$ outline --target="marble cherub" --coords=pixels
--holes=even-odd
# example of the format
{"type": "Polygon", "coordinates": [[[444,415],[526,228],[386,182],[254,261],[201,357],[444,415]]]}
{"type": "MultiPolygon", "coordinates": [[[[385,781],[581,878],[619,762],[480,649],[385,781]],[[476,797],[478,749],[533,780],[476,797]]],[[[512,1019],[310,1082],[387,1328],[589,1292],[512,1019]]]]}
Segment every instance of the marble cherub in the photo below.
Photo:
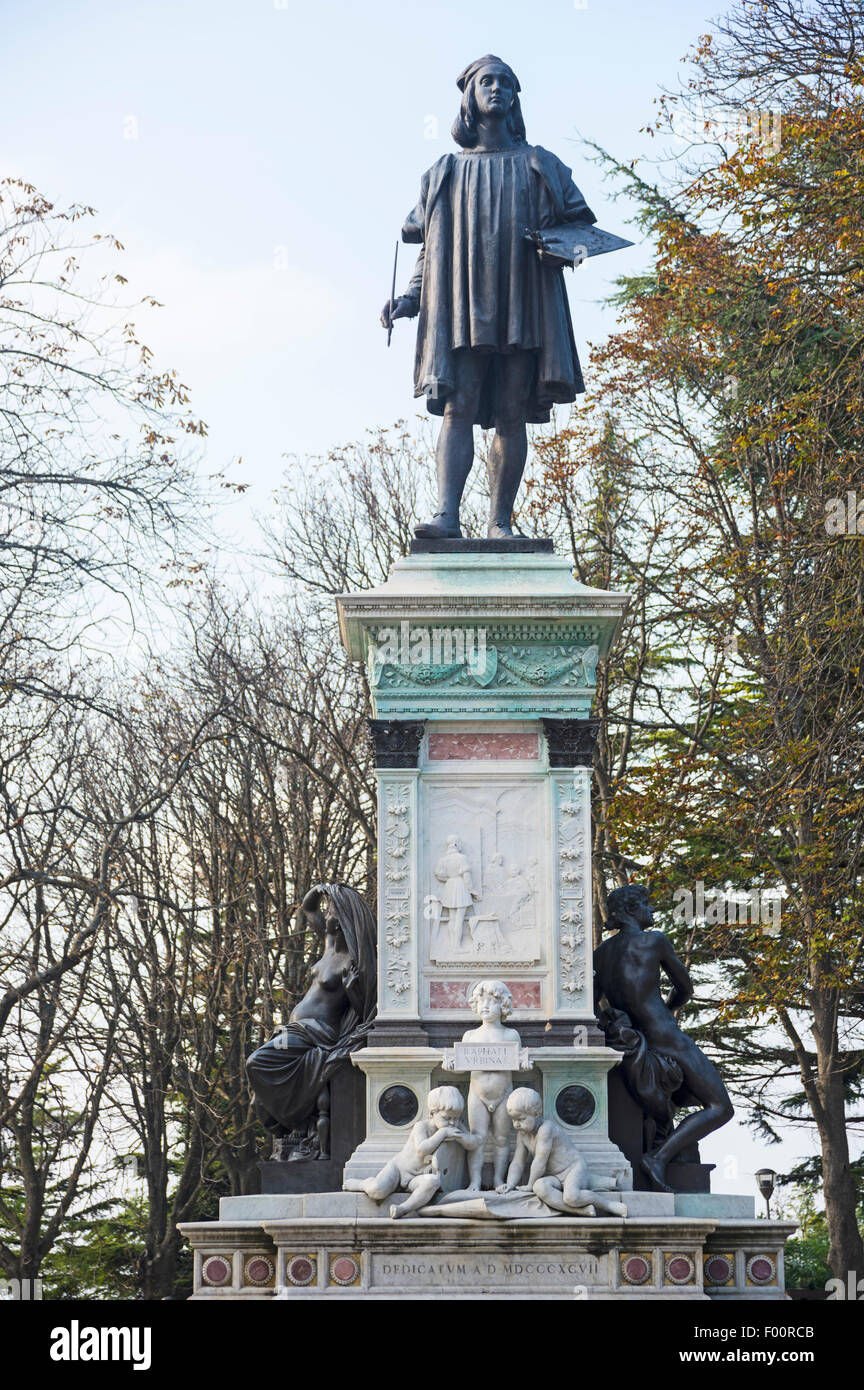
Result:
{"type": "MultiPolygon", "coordinates": [[[[468,1156],[469,1176],[468,1191],[481,1191],[485,1143],[491,1131],[494,1150],[493,1186],[497,1187],[504,1181],[511,1145],[512,1125],[506,1109],[507,1098],[512,1092],[512,1072],[508,1070],[471,1070],[467,1104],[469,1129],[478,1139],[478,1146],[468,1156]]],[[[472,989],[469,1001],[471,1009],[481,1020],[481,1026],[467,1030],[461,1040],[466,1044],[491,1046],[516,1043],[520,1047],[519,1066],[527,1070],[531,1065],[528,1053],[521,1049],[521,1040],[516,1030],[505,1026],[503,1021],[513,1012],[512,996],[507,986],[500,980],[481,980],[472,989]]],[[[445,1060],[444,1067],[450,1070],[453,1066],[452,1061],[445,1060]]]]}
{"type": "Polygon", "coordinates": [[[593,1216],[599,1211],[612,1215],[626,1217],[627,1211],[625,1204],[596,1191],[589,1170],[573,1136],[554,1120],[543,1118],[543,1103],[538,1091],[525,1087],[512,1091],[506,1102],[506,1110],[517,1136],[516,1148],[505,1181],[495,1189],[501,1194],[513,1191],[532,1192],[550,1207],[567,1214],[593,1216]],[[530,1166],[526,1183],[519,1183],[530,1158],[530,1166]]]}
{"type": "Polygon", "coordinates": [[[482,1153],[482,1141],[467,1130],[462,1122],[465,1101],[455,1087],[443,1086],[430,1091],[427,1102],[429,1119],[416,1122],[401,1150],[373,1177],[366,1179],[345,1179],[343,1190],[363,1192],[377,1202],[382,1202],[397,1191],[406,1190],[410,1195],[404,1203],[390,1205],[390,1218],[402,1217],[427,1205],[441,1188],[441,1182],[436,1160],[437,1151],[446,1140],[454,1141],[462,1146],[470,1156],[479,1146],[482,1153]]]}

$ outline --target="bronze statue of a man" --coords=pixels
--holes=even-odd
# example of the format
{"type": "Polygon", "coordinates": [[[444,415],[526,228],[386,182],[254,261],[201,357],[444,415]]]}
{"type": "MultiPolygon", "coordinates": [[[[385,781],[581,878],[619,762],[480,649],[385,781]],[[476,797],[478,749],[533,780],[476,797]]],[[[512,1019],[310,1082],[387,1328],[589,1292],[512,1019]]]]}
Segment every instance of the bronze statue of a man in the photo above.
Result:
{"type": "Polygon", "coordinates": [[[542,231],[576,223],[588,228],[596,220],[564,164],[547,150],[527,143],[519,99],[520,85],[512,68],[491,54],[470,64],[457,79],[463,102],[451,133],[462,150],[444,155],[423,176],[419,201],[402,228],[403,241],[423,244],[407,293],[385,306],[380,319],[388,329],[396,318],[419,316],[415,368],[415,396],[426,396],[428,410],[443,417],[437,448],[438,509],[430,520],[414,529],[418,538],[459,538],[459,506],[474,457],[473,425],[496,429],[489,455],[490,511],[487,536],[496,539],[512,536],[511,514],[527,457],[526,424],[547,422],[552,404],[572,402],[584,387],[573,335],[562,269],[582,258],[562,251],[561,238],[545,238],[542,231]]]}

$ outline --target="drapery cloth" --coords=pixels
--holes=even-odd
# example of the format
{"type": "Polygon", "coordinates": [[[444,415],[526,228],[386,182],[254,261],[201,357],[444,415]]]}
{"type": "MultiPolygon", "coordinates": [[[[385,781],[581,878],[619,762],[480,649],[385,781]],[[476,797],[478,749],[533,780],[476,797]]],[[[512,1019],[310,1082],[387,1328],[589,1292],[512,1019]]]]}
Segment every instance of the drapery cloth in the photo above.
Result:
{"type": "Polygon", "coordinates": [[[356,891],[344,884],[318,885],[334,904],[350,958],[342,980],[349,1004],[336,1027],[313,1017],[292,1020],[276,1029],[271,1039],[247,1058],[246,1066],[262,1123],[269,1129],[301,1130],[316,1110],[317,1097],[337,1064],[363,1042],[376,1013],[377,931],[373,913],[356,891]]]}
{"type": "MultiPolygon", "coordinates": [[[[567,223],[592,224],[597,220],[572,180],[571,172],[558,158],[541,147],[523,144],[501,151],[467,150],[443,156],[422,178],[420,199],[402,228],[403,241],[424,243],[407,295],[419,311],[415,365],[415,396],[426,395],[428,410],[440,415],[456,383],[455,352],[465,349],[489,354],[524,350],[536,353],[536,374],[526,416],[529,423],[547,422],[553,404],[571,402],[585,389],[572,330],[562,268],[542,263],[524,232],[567,223]]],[[[495,422],[490,392],[483,392],[475,422],[487,429],[495,422]]]]}
{"type": "Polygon", "coordinates": [[[643,1032],[634,1026],[628,1014],[622,1010],[607,1008],[600,1013],[599,1022],[609,1046],[622,1053],[621,1071],[627,1090],[643,1111],[653,1119],[663,1134],[671,1128],[676,1109],[700,1103],[690,1093],[685,1084],[682,1068],[675,1058],[651,1048],[643,1032]]]}

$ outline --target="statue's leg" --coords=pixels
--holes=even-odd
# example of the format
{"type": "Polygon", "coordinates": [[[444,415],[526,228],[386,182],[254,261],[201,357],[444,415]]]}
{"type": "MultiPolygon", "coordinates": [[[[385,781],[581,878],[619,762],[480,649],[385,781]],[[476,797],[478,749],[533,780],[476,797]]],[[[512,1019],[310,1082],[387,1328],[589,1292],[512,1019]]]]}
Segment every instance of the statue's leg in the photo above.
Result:
{"type": "Polygon", "coordinates": [[[328,1082],[319,1092],[316,1103],[317,1112],[316,1127],[319,1150],[318,1159],[329,1159],[331,1102],[330,1087],[328,1082]]]}
{"type": "Polygon", "coordinates": [[[403,1216],[419,1209],[428,1204],[440,1187],[440,1181],[438,1177],[431,1174],[415,1177],[409,1185],[410,1196],[405,1202],[390,1206],[390,1216],[394,1218],[403,1216]]]}
{"type": "Polygon", "coordinates": [[[343,1183],[343,1190],[348,1191],[363,1192],[374,1200],[380,1202],[397,1190],[400,1182],[400,1172],[397,1164],[391,1160],[378,1174],[366,1179],[346,1179],[343,1183]]]}
{"type": "Polygon", "coordinates": [[[503,538],[512,535],[512,511],[525,466],[527,455],[526,414],[536,372],[536,353],[518,351],[498,358],[498,383],[496,405],[495,433],[489,452],[488,468],[490,495],[488,534],[489,538],[503,538]]]}
{"type": "Polygon", "coordinates": [[[627,1218],[627,1207],[624,1203],[599,1194],[593,1190],[586,1195],[590,1196],[592,1203],[598,1211],[606,1213],[610,1215],[627,1218]]]}
{"type": "Polygon", "coordinates": [[[492,1117],[492,1124],[495,1150],[494,1165],[493,1188],[497,1188],[505,1182],[509,1164],[510,1155],[511,1139],[513,1132],[512,1122],[506,1110],[506,1096],[499,1103],[492,1117]]]}
{"type": "Polygon", "coordinates": [[[721,1077],[713,1063],[687,1038],[689,1046],[684,1053],[675,1058],[683,1063],[685,1085],[692,1095],[703,1102],[703,1108],[687,1116],[652,1153],[643,1156],[641,1166],[659,1190],[672,1191],[666,1182],[666,1167],[679,1153],[729,1121],[735,1112],[721,1077]]]}
{"type": "Polygon", "coordinates": [[[488,1133],[490,1116],[486,1105],[469,1089],[467,1108],[468,1125],[471,1132],[481,1140],[476,1149],[468,1152],[469,1185],[468,1190],[477,1191],[481,1189],[486,1137],[488,1133]]]}
{"type": "Polygon", "coordinates": [[[533,1186],[533,1193],[548,1206],[553,1209],[569,1215],[596,1215],[596,1210],[592,1203],[592,1193],[585,1194],[587,1201],[576,1203],[569,1202],[566,1198],[559,1179],[547,1175],[538,1179],[533,1186]]]}
{"type": "Polygon", "coordinates": [[[436,511],[430,520],[415,527],[415,535],[420,538],[460,537],[459,509],[466,482],[472,467],[474,455],[473,427],[477,413],[483,380],[489,364],[488,357],[464,349],[454,354],[456,385],[446,401],[436,451],[436,465],[438,489],[438,502],[436,511]]]}
{"type": "Polygon", "coordinates": [[[461,946],[463,931],[463,925],[466,908],[450,908],[448,926],[449,928],[451,949],[458,952],[461,946]]]}

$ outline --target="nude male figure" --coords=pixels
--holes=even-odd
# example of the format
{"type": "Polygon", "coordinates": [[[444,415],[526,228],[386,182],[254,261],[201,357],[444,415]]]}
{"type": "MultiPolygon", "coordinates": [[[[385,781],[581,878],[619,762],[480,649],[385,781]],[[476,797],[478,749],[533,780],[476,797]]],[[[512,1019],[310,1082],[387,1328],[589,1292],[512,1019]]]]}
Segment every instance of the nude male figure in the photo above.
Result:
{"type": "Polygon", "coordinates": [[[649,1050],[675,1060],[684,1078],[676,1097],[679,1104],[698,1105],[702,1108],[686,1117],[652,1153],[644,1155],[640,1164],[658,1190],[672,1191],[666,1182],[666,1167],[682,1150],[727,1123],[735,1112],[717,1068],[678,1025],[675,1015],[694,993],[691,977],[666,936],[653,928],[653,909],[646,889],[639,885],[630,885],[614,890],[608,897],[609,919],[606,926],[614,931],[594,952],[595,1008],[600,1018],[603,996],[612,1009],[623,1011],[645,1038],[649,1050]],[[661,970],[673,985],[667,999],[661,993],[661,970]]]}

